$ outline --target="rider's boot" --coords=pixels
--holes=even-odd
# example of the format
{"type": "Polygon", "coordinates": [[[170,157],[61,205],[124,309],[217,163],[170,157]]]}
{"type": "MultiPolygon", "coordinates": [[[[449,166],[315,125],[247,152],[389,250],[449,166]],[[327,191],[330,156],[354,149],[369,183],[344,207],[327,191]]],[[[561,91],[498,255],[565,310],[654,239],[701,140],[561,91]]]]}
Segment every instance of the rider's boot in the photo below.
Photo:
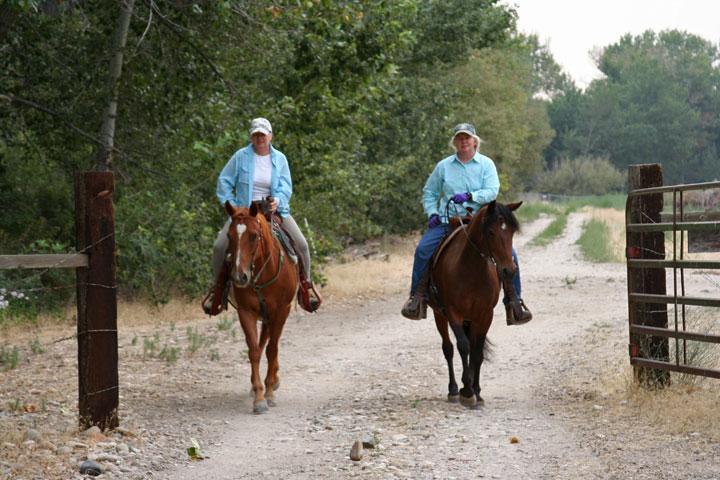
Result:
{"type": "Polygon", "coordinates": [[[405,317],[412,320],[418,320],[426,318],[427,312],[426,294],[429,278],[428,270],[426,271],[421,278],[414,293],[411,292],[410,296],[401,309],[401,314],[405,317]]]}
{"type": "Polygon", "coordinates": [[[528,308],[524,303],[523,300],[517,297],[515,290],[510,279],[503,280],[503,285],[508,301],[505,305],[507,325],[520,325],[529,322],[532,318],[532,314],[528,308]]]}
{"type": "Polygon", "coordinates": [[[303,309],[311,313],[316,311],[322,303],[322,298],[311,280],[302,280],[300,283],[300,287],[298,291],[298,302],[303,309]]]}
{"type": "Polygon", "coordinates": [[[215,283],[201,303],[203,310],[207,315],[214,316],[227,309],[228,296],[229,290],[228,273],[227,264],[223,264],[223,267],[218,275],[215,283]]]}

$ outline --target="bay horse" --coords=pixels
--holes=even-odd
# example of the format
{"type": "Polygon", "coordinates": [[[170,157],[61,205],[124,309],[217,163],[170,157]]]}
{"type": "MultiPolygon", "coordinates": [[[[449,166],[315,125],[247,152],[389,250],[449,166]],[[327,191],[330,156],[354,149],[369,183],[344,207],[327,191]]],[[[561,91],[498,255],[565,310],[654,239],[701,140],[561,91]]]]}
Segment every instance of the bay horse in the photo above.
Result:
{"type": "Polygon", "coordinates": [[[229,275],[232,285],[232,303],[236,308],[249,351],[252,389],[254,395],[253,412],[258,414],[263,413],[276,404],[274,394],[279,385],[278,371],[279,367],[278,352],[280,338],[298,288],[298,267],[288,257],[278,239],[273,235],[270,224],[254,202],[250,208],[237,208],[226,202],[225,208],[232,221],[228,230],[229,244],[228,251],[229,275]],[[264,386],[260,378],[260,360],[266,345],[267,369],[264,386]],[[263,319],[259,337],[257,325],[258,319],[263,319]]]}
{"type": "Polygon", "coordinates": [[[499,299],[501,281],[509,281],[515,273],[515,267],[512,257],[512,241],[514,233],[519,229],[519,224],[513,213],[522,203],[503,204],[493,201],[481,208],[467,225],[462,224],[453,231],[444,245],[440,246],[431,264],[429,305],[433,309],[437,329],[442,338],[442,349],[449,368],[448,400],[454,402],[459,400],[464,406],[473,407],[483,403],[480,393],[479,376],[487,345],[487,334],[493,319],[493,310],[499,299]],[[463,388],[458,392],[453,365],[453,345],[448,334],[448,324],[454,333],[462,364],[462,376],[463,388]]]}

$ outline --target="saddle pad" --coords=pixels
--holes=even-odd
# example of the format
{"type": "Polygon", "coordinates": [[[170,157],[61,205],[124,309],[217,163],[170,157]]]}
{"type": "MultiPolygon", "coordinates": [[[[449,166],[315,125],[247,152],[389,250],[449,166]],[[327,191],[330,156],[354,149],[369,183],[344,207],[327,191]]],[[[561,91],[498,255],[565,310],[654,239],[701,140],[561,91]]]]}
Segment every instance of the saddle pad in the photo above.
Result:
{"type": "Polygon", "coordinates": [[[272,228],[273,235],[277,238],[285,250],[292,262],[296,264],[298,263],[298,257],[293,244],[290,238],[281,225],[273,221],[271,224],[272,228]]]}

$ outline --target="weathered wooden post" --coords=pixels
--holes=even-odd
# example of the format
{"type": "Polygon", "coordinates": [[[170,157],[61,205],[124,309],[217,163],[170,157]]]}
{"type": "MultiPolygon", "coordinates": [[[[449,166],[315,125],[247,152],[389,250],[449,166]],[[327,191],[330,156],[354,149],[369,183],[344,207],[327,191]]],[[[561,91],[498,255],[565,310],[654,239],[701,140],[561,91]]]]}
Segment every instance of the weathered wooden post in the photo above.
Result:
{"type": "MultiPolygon", "coordinates": [[[[626,254],[628,258],[651,259],[665,259],[665,236],[663,231],[656,232],[626,232],[626,254]]],[[[665,268],[632,267],[628,266],[628,293],[636,293],[666,295],[666,279],[665,268]]],[[[628,223],[660,223],[663,206],[663,193],[654,193],[650,194],[631,196],[628,223]]],[[[649,358],[668,362],[669,358],[669,343],[667,338],[649,336],[642,334],[630,333],[630,351],[631,357],[649,358]]],[[[667,305],[629,301],[629,321],[631,325],[642,325],[663,328],[668,328],[667,305]]],[[[660,164],[629,165],[628,178],[629,191],[646,188],[663,186],[662,169],[660,164]]],[[[669,371],[642,367],[634,365],[634,376],[637,381],[649,386],[661,386],[669,383],[669,371]]]]}
{"type": "Polygon", "coordinates": [[[77,250],[88,254],[88,267],[77,269],[77,320],[79,387],[79,423],[84,429],[95,424],[104,430],[118,426],[119,387],[118,374],[117,299],[115,253],[114,210],[112,199],[114,180],[112,172],[85,172],[76,174],[75,184],[76,204],[76,226],[77,250]]]}

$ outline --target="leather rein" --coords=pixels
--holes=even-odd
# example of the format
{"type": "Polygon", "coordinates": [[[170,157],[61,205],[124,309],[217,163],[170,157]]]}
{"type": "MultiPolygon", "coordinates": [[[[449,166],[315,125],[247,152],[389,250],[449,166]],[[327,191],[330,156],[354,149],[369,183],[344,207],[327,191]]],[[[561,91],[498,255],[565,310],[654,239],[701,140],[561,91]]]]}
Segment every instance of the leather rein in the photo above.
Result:
{"type": "MultiPolygon", "coordinates": [[[[257,273],[255,275],[255,266],[258,247],[254,250],[251,262],[249,287],[256,293],[260,307],[260,313],[263,323],[267,323],[267,303],[265,297],[262,292],[262,290],[276,282],[282,270],[285,255],[283,249],[276,239],[278,254],[278,268],[274,275],[267,281],[263,283],[258,283],[269,262],[273,255],[268,255],[257,273]]],[[[259,237],[264,247],[267,244],[261,230],[259,237]]],[[[260,224],[260,219],[255,220],[260,224]]]]}

